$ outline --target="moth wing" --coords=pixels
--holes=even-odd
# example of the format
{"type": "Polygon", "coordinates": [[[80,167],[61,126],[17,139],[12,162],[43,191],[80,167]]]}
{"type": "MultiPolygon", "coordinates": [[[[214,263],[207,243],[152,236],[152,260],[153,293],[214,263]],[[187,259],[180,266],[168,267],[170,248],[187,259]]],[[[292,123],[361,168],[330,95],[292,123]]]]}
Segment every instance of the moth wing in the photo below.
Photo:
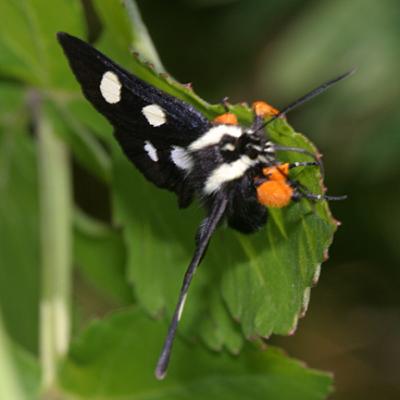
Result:
{"type": "Polygon", "coordinates": [[[185,150],[187,146],[210,128],[210,122],[192,106],[150,85],[124,69],[87,43],[66,33],[58,33],[58,39],[68,59],[71,68],[81,86],[84,95],[101,114],[105,116],[114,127],[114,133],[123,150],[128,157],[143,174],[148,179],[158,186],[176,192],[179,196],[184,187],[184,180],[190,166],[190,157],[185,150]]]}

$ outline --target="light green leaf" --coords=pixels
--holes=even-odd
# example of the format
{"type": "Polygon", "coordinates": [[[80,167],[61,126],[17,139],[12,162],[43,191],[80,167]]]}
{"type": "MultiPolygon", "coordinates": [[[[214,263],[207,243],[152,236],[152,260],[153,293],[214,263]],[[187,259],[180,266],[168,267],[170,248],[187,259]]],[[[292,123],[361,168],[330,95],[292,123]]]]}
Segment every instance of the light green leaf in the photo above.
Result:
{"type": "Polygon", "coordinates": [[[51,120],[57,127],[79,162],[101,179],[107,181],[109,177],[110,160],[103,148],[83,125],[68,114],[66,104],[70,101],[76,99],[74,93],[64,90],[71,88],[78,90],[78,86],[67,65],[61,49],[56,40],[56,31],[63,30],[82,36],[84,29],[82,9],[79,0],[62,0],[55,2],[50,2],[39,0],[32,2],[21,0],[10,2],[0,2],[0,14],[3,22],[0,27],[0,73],[8,77],[16,78],[36,87],[40,98],[49,98],[55,101],[55,107],[49,104],[51,120]]]}
{"type": "Polygon", "coordinates": [[[81,35],[83,31],[83,16],[80,12],[81,6],[79,0],[59,0],[55,2],[49,2],[45,0],[26,1],[21,0],[1,1],[0,6],[0,13],[2,20],[0,27],[0,62],[0,72],[3,74],[43,87],[72,85],[73,79],[67,72],[67,67],[61,57],[61,51],[55,39],[56,32],[62,30],[81,35]]]}
{"type": "Polygon", "coordinates": [[[84,278],[90,282],[100,293],[115,301],[120,304],[126,304],[132,301],[132,295],[131,288],[128,286],[126,276],[126,253],[121,232],[91,218],[80,211],[76,210],[74,216],[74,258],[77,265],[84,278]]]}
{"type": "Polygon", "coordinates": [[[150,321],[137,310],[117,313],[92,324],[77,339],[72,346],[69,355],[61,367],[59,379],[61,387],[74,399],[123,400],[127,399],[166,400],[201,400],[205,399],[214,400],[272,399],[289,400],[311,400],[324,399],[330,391],[331,379],[327,374],[304,368],[299,362],[288,358],[274,347],[264,352],[247,345],[240,357],[233,357],[226,354],[218,354],[177,341],[167,378],[163,382],[156,381],[153,375],[158,349],[155,343],[161,346],[160,324],[150,321]]]}
{"type": "Polygon", "coordinates": [[[0,379],[1,383],[0,388],[0,398],[5,399],[20,400],[37,399],[39,394],[40,372],[37,361],[26,351],[20,347],[8,337],[6,330],[3,323],[2,317],[0,312],[0,379]]]}

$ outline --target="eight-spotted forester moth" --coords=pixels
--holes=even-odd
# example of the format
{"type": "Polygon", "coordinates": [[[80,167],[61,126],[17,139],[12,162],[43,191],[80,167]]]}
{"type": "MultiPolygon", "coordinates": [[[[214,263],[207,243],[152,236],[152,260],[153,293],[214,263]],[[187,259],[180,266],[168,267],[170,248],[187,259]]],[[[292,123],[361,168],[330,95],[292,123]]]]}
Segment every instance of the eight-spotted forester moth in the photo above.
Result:
{"type": "Polygon", "coordinates": [[[176,307],[156,369],[156,378],[161,379],[165,376],[178,323],[182,313],[188,289],[194,273],[205,253],[212,234],[222,220],[226,220],[229,226],[243,233],[251,233],[262,227],[267,221],[267,207],[284,207],[292,200],[303,198],[314,200],[336,200],[344,198],[311,193],[299,182],[289,177],[289,170],[301,166],[321,166],[315,155],[301,148],[279,146],[267,139],[264,129],[266,125],[277,118],[285,116],[289,111],[322,92],[332,85],[348,76],[351,72],[342,75],[320,86],[279,112],[264,102],[253,102],[254,119],[251,126],[240,126],[235,115],[227,112],[210,121],[192,106],[150,85],[124,69],[88,44],[65,33],[59,33],[58,38],[85,96],[99,112],[103,114],[113,126],[115,136],[126,155],[145,177],[159,187],[167,189],[176,193],[180,207],[188,207],[194,197],[199,198],[206,210],[207,215],[198,228],[194,254],[185,275],[176,307]],[[275,153],[282,150],[309,154],[315,160],[308,162],[281,163],[275,153]]]}

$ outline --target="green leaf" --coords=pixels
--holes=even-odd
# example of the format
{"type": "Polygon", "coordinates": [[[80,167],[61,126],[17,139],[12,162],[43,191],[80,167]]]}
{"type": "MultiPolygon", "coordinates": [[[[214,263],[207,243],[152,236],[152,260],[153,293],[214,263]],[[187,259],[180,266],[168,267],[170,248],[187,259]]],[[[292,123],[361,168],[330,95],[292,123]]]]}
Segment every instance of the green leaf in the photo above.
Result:
{"type": "MultiPolygon", "coordinates": [[[[187,306],[181,322],[181,331],[191,335],[201,334],[203,340],[216,350],[225,346],[235,353],[239,350],[240,344],[234,324],[222,324],[221,313],[228,311],[235,320],[241,322],[243,332],[248,339],[257,336],[267,337],[273,333],[290,334],[296,327],[298,318],[304,313],[309,297],[309,289],[316,282],[321,263],[332,240],[332,236],[336,226],[331,217],[326,202],[311,206],[306,200],[279,210],[270,210],[270,219],[265,229],[251,236],[243,235],[221,227],[213,239],[208,252],[190,290],[187,306]]],[[[168,316],[172,315],[182,278],[194,248],[194,235],[202,216],[196,205],[188,210],[178,210],[174,195],[159,190],[145,182],[119,152],[114,161],[113,189],[117,221],[125,226],[126,241],[128,245],[129,276],[135,287],[138,299],[152,315],[157,316],[166,308],[168,316]]],[[[270,135],[275,142],[315,150],[306,139],[293,131],[287,123],[279,121],[270,128],[270,135]]],[[[319,170],[304,169],[297,172],[299,179],[312,191],[321,192],[319,170]]],[[[285,160],[293,160],[294,156],[282,155],[285,160]]],[[[305,158],[297,155],[296,160],[305,158]]]]}
{"type": "Polygon", "coordinates": [[[61,366],[59,380],[61,387],[76,399],[112,399],[185,400],[222,399],[236,400],[248,398],[254,399],[309,400],[324,399],[330,391],[331,379],[327,374],[304,368],[300,363],[285,356],[273,347],[264,352],[247,345],[240,357],[233,357],[226,354],[218,354],[184,344],[180,341],[176,342],[170,370],[167,379],[161,382],[156,381],[153,375],[158,349],[153,343],[161,344],[160,325],[147,319],[138,311],[127,310],[110,316],[103,320],[91,324],[73,343],[68,357],[61,366]]]}
{"type": "MultiPolygon", "coordinates": [[[[295,329],[299,316],[304,312],[309,296],[309,289],[319,272],[319,266],[330,243],[335,226],[325,205],[316,205],[314,213],[306,202],[281,211],[271,211],[270,223],[266,230],[250,237],[227,231],[218,234],[193,285],[181,329],[188,334],[201,334],[203,340],[212,348],[219,349],[225,346],[236,353],[242,344],[237,328],[230,319],[227,308],[235,319],[242,321],[242,329],[247,337],[268,336],[272,333],[290,334],[295,329]]],[[[158,315],[166,308],[171,315],[184,271],[193,249],[194,233],[202,215],[196,210],[178,211],[174,197],[148,185],[124,158],[119,155],[114,160],[113,192],[115,199],[115,217],[125,228],[126,241],[128,248],[129,276],[136,289],[138,298],[152,315],[158,315]]],[[[142,78],[173,95],[191,103],[211,118],[222,112],[222,106],[212,106],[200,99],[189,89],[170,78],[160,75],[136,58],[131,60],[132,69],[142,78]]],[[[275,129],[271,128],[271,136],[276,142],[316,150],[305,138],[297,134],[285,123],[274,123],[275,129]]],[[[302,181],[312,190],[321,190],[318,172],[303,171],[302,181]]],[[[230,106],[231,110],[239,116],[240,121],[249,123],[252,117],[250,112],[245,106],[230,106]]],[[[105,44],[110,40],[105,33],[103,37],[103,50],[117,54],[125,50],[114,46],[110,50],[105,44]]]]}
{"type": "Polygon", "coordinates": [[[26,132],[25,126],[27,119],[26,111],[22,105],[23,91],[14,85],[2,84],[0,88],[0,236],[0,253],[1,257],[0,280],[0,304],[2,309],[4,321],[10,335],[14,340],[33,352],[37,351],[39,265],[38,260],[38,200],[37,177],[35,145],[26,132]]]}
{"type": "MultiPolygon", "coordinates": [[[[40,88],[40,97],[53,100],[55,105],[48,105],[48,112],[63,138],[68,144],[79,162],[103,181],[108,181],[110,173],[110,160],[103,148],[92,136],[88,130],[68,112],[67,105],[70,101],[75,99],[75,95],[65,89],[74,88],[78,97],[78,86],[68,67],[67,63],[61,49],[56,40],[56,32],[62,30],[81,36],[84,31],[83,16],[79,0],[62,0],[50,3],[43,0],[29,2],[22,0],[17,0],[13,2],[1,2],[0,11],[3,21],[0,27],[0,73],[17,79],[40,88]]],[[[79,92],[79,100],[83,100],[79,92]]]]}
{"type": "Polygon", "coordinates": [[[33,399],[38,399],[40,379],[40,372],[37,360],[32,357],[29,353],[24,350],[9,338],[5,330],[1,314],[0,312],[0,374],[2,383],[0,386],[0,398],[5,399],[22,400],[33,399]]]}
{"type": "MultiPolygon", "coordinates": [[[[222,228],[215,236],[208,253],[191,289],[180,330],[188,335],[199,335],[213,349],[227,348],[233,352],[238,352],[242,343],[237,328],[230,318],[241,322],[241,329],[247,338],[260,336],[267,337],[273,333],[288,334],[293,332],[308,303],[311,286],[315,281],[336,227],[325,202],[312,207],[308,202],[304,201],[281,210],[271,210],[268,226],[255,235],[245,236],[222,228]]],[[[171,317],[183,275],[194,248],[194,235],[202,216],[197,207],[182,211],[177,209],[175,198],[172,194],[161,191],[147,183],[116,148],[113,166],[113,179],[114,213],[118,223],[125,227],[124,233],[128,251],[128,273],[138,299],[149,313],[155,316],[160,315],[165,309],[171,317]]],[[[223,112],[222,105],[211,105],[201,99],[190,89],[167,76],[158,74],[151,66],[143,64],[138,58],[131,58],[129,64],[135,73],[153,85],[192,104],[210,119],[223,112]]],[[[125,59],[131,41],[122,32],[128,32],[127,20],[112,10],[108,1],[101,14],[104,21],[106,15],[114,21],[113,31],[122,25],[121,32],[104,31],[100,45],[106,53],[121,57],[117,62],[125,59]],[[113,46],[109,44],[114,36],[113,46]]],[[[305,148],[315,153],[315,149],[309,141],[296,132],[284,121],[276,121],[269,129],[271,139],[278,143],[305,148]]],[[[321,177],[317,169],[309,169],[296,171],[301,180],[312,192],[321,192],[321,177]]],[[[237,114],[241,123],[250,124],[253,115],[246,105],[233,105],[229,109],[237,114]]],[[[300,155],[281,154],[282,160],[303,160],[308,158],[300,155]]]]}
{"type": "Polygon", "coordinates": [[[120,304],[126,304],[132,301],[132,293],[130,288],[127,283],[126,274],[126,253],[121,232],[106,225],[92,219],[80,211],[76,210],[74,217],[74,259],[84,277],[88,281],[101,293],[120,304]]]}
{"type": "Polygon", "coordinates": [[[48,115],[56,129],[57,133],[68,145],[79,163],[95,176],[105,183],[109,183],[111,172],[111,160],[104,147],[94,136],[91,131],[70,113],[67,106],[57,103],[46,102],[46,110],[48,115]]]}
{"type": "Polygon", "coordinates": [[[16,0],[11,2],[3,0],[0,4],[0,14],[2,18],[2,24],[0,24],[0,62],[0,72],[29,83],[43,87],[72,85],[73,77],[68,73],[67,66],[61,57],[61,51],[55,39],[56,32],[62,30],[81,35],[83,31],[83,15],[79,12],[81,7],[79,0],[60,0],[50,3],[45,0],[36,0],[32,2],[23,0],[16,0]]]}
{"type": "MultiPolygon", "coordinates": [[[[310,287],[318,281],[320,266],[331,243],[336,224],[331,216],[326,202],[311,205],[307,200],[299,203],[294,203],[283,209],[269,209],[270,218],[265,229],[252,236],[236,234],[228,246],[229,252],[228,265],[222,277],[222,289],[224,298],[235,320],[241,321],[245,335],[250,338],[259,335],[268,338],[272,333],[285,334],[293,333],[297,325],[297,321],[305,312],[308,304],[310,287]]],[[[315,148],[302,136],[294,132],[286,122],[278,121],[269,128],[271,139],[275,142],[284,145],[300,147],[315,152],[315,148]]],[[[296,173],[298,179],[312,192],[321,193],[319,170],[307,168],[296,173]]],[[[215,254],[214,261],[222,253],[222,245],[227,246],[226,240],[219,248],[215,246],[210,250],[215,254]]],[[[282,159],[290,161],[299,160],[299,155],[282,154],[282,159]]]]}
{"type": "Polygon", "coordinates": [[[18,383],[21,388],[25,394],[25,398],[35,400],[39,397],[41,387],[40,386],[41,372],[38,360],[30,353],[16,344],[11,342],[10,343],[10,347],[17,373],[19,377],[18,383]]]}
{"type": "MultiPolygon", "coordinates": [[[[242,323],[242,330],[247,337],[268,336],[272,333],[288,333],[292,332],[308,298],[310,286],[332,238],[334,226],[325,204],[319,205],[313,210],[306,202],[294,204],[284,210],[273,210],[267,228],[256,235],[249,237],[221,229],[210,247],[210,251],[191,291],[182,329],[188,333],[194,334],[200,332],[203,338],[212,348],[219,349],[225,346],[236,353],[242,344],[237,329],[227,312],[242,323]]],[[[193,250],[193,236],[202,215],[196,209],[178,212],[172,195],[154,188],[135,172],[132,166],[118,156],[114,166],[115,214],[120,222],[125,225],[125,241],[128,246],[129,272],[130,279],[135,285],[138,298],[152,315],[158,315],[165,309],[171,314],[183,272],[193,250]]],[[[96,2],[99,14],[108,27],[101,39],[101,45],[117,55],[122,53],[127,59],[129,46],[135,43],[135,27],[129,25],[140,18],[131,6],[129,19],[115,1],[110,0],[101,4],[96,2]]],[[[212,106],[202,100],[189,89],[170,78],[162,77],[135,58],[131,58],[132,69],[153,84],[191,103],[211,118],[222,111],[222,105],[212,106]]],[[[288,125],[282,122],[270,127],[271,138],[280,143],[310,148],[310,144],[301,136],[294,133],[288,125]]],[[[76,150],[78,157],[92,171],[107,180],[108,173],[100,152],[95,152],[95,146],[87,145],[82,151],[76,150]]],[[[308,170],[303,173],[302,180],[311,190],[320,190],[318,173],[308,170]]],[[[231,110],[238,114],[241,122],[250,122],[252,115],[245,106],[232,106],[231,110]]],[[[142,28],[140,41],[147,35],[142,28]]],[[[43,30],[52,30],[47,26],[43,30]]]]}

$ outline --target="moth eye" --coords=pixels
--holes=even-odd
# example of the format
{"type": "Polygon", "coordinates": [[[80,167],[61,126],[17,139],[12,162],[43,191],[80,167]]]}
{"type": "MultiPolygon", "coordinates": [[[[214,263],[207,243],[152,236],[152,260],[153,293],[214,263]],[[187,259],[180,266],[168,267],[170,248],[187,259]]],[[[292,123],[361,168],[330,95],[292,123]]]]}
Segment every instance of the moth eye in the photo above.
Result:
{"type": "Polygon", "coordinates": [[[259,155],[260,153],[259,149],[258,151],[259,146],[254,146],[250,143],[245,146],[245,153],[248,157],[252,159],[256,159],[259,155]]]}

